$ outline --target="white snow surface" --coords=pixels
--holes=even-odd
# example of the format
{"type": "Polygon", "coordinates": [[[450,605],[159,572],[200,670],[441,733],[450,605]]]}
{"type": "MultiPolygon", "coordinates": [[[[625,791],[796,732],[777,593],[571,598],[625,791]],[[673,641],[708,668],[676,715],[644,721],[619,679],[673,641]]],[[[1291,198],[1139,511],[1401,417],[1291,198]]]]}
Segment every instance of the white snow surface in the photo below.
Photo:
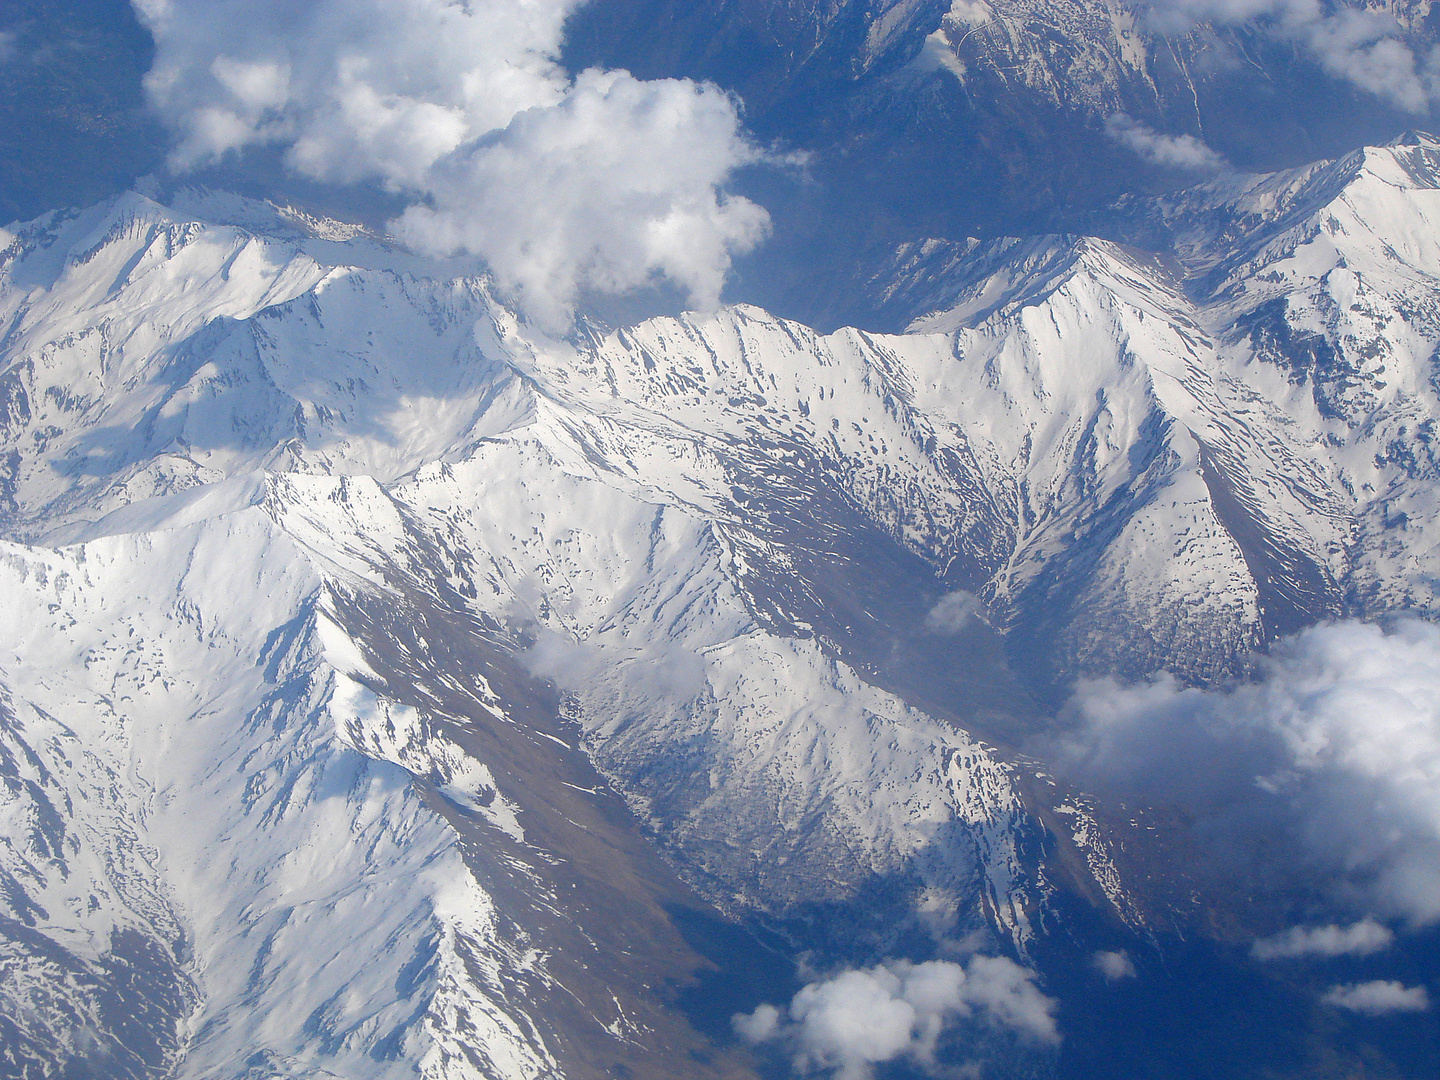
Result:
{"type": "MultiPolygon", "coordinates": [[[[446,813],[473,815],[499,851],[533,844],[525,800],[440,715],[391,697],[337,597],[429,603],[502,643],[526,670],[559,686],[577,740],[695,887],[717,905],[781,914],[811,902],[844,900],[879,878],[904,882],[938,934],[989,926],[1023,954],[1048,918],[1040,823],[1017,778],[1002,708],[947,699],[947,684],[890,672],[876,642],[912,645],[981,668],[1008,654],[1036,696],[1080,673],[1143,674],[1167,667],[1198,683],[1236,674],[1252,647],[1299,622],[1437,603],[1434,353],[1440,337],[1440,146],[1424,136],[1281,177],[1218,181],[1147,209],[1180,237],[1185,282],[1129,248],[1079,237],[969,245],[947,276],[942,302],[904,335],[820,334],[747,306],[551,340],[498,306],[482,278],[450,275],[353,230],[218,196],[167,209],[137,195],[17,227],[0,259],[0,686],[0,912],[31,934],[0,975],[19,1054],[63,1054],[108,1035],[101,1003],[118,954],[146,953],[171,988],[153,1052],[115,1075],[551,1076],[562,1072],[557,1041],[513,980],[545,977],[544,946],[517,932],[467,867],[446,813]],[[925,629],[937,600],[964,590],[987,612],[952,635],[925,629]]],[[[1093,822],[1073,804],[1061,813],[1121,918],[1141,918],[1093,822]]],[[[445,669],[439,656],[408,658],[507,726],[519,723],[482,671],[445,669]]]]}
{"type": "MultiPolygon", "coordinates": [[[[383,739],[373,693],[368,715],[356,710],[352,681],[323,663],[308,609],[323,583],[302,551],[257,508],[193,525],[102,539],[53,551],[7,544],[2,559],[8,618],[1,649],[11,737],[33,749],[19,773],[37,787],[7,804],[12,842],[46,802],[61,816],[65,840],[50,851],[6,848],[6,869],[40,910],[28,920],[86,963],[101,962],[117,929],[154,935],[196,986],[177,1076],[227,1077],[259,1055],[278,1074],[311,1075],[317,1065],[343,1076],[477,1076],[475,1048],[505,1075],[544,1076],[553,1066],[476,978],[475,957],[490,966],[524,959],[497,935],[488,899],[455,853],[452,830],[415,793],[408,774],[368,746],[359,754],[334,735],[339,723],[351,738],[383,739]]],[[[45,993],[18,974],[6,982],[39,1006],[45,993]]],[[[65,1027],[41,1007],[37,1022],[65,1027]]]]}

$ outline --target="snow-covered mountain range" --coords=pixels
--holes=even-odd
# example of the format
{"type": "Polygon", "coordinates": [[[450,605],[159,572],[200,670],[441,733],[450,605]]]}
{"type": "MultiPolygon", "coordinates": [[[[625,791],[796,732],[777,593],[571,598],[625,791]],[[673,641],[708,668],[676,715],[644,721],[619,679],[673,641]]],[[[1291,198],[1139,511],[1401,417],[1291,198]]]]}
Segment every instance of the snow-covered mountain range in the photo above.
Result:
{"type": "MultiPolygon", "coordinates": [[[[1076,678],[1169,673],[1204,687],[1246,674],[1255,648],[1328,617],[1435,612],[1440,575],[1436,349],[1440,342],[1440,141],[1415,135],[1292,172],[1226,178],[1118,207],[1106,235],[910,244],[866,286],[905,333],[820,332],[745,306],[549,337],[507,310],[484,278],[410,254],[361,229],[223,195],[186,193],[164,207],[137,193],[10,227],[0,239],[0,780],[0,1066],[8,1075],[449,1077],[747,1076],[757,1060],[729,1034],[728,1017],[782,991],[802,953],[814,970],[949,949],[1015,960],[1055,993],[1062,1036],[1068,999],[1045,965],[1096,925],[1117,942],[1152,942],[1193,925],[1197,906],[1148,881],[1146,822],[1056,780],[1036,752],[1076,678]],[[747,933],[753,971],[705,942],[747,933]]],[[[998,1054],[1031,1070],[1054,1066],[1052,1042],[1010,1033],[997,1006],[998,1054]]]]}

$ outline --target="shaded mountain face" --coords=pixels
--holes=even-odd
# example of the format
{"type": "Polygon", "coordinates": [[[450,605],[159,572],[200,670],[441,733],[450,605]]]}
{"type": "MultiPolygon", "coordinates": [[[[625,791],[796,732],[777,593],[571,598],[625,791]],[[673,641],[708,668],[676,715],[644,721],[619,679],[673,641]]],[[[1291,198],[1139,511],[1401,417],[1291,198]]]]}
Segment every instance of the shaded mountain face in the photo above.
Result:
{"type": "Polygon", "coordinates": [[[137,21],[129,4],[118,0],[16,0],[0,10],[0,219],[11,221],[64,205],[84,205],[129,187],[138,176],[158,169],[163,161],[165,142],[160,126],[146,111],[141,81],[153,56],[153,43],[137,21]]]}
{"type": "MultiPolygon", "coordinates": [[[[729,1022],[810,982],[901,958],[964,967],[973,995],[946,1012],[941,1061],[983,1061],[990,1075],[1315,1075],[1329,1060],[1420,1077],[1434,1064],[1435,1021],[1425,1012],[1345,1025],[1319,999],[1317,968],[1253,959],[1251,941],[1330,910],[1322,874],[1286,863],[1236,889],[1233,862],[1211,860],[1182,810],[1088,795],[1048,760],[1077,679],[1169,675],[1178,694],[1231,685],[1270,641],[1322,620],[1436,608],[1435,353],[1440,339],[1440,142],[1417,135],[1294,171],[1224,179],[1119,207],[1110,235],[913,243],[864,279],[857,294],[904,332],[817,331],[749,305],[549,338],[504,308],[485,281],[403,252],[359,228],[225,195],[190,194],[166,207],[134,193],[11,228],[0,261],[0,496],[3,506],[0,734],[3,1065],[7,1076],[785,1076],[809,1031],[799,1023],[752,1051],[729,1022]]],[[[1395,978],[1433,980],[1422,933],[1395,978]]],[[[919,1051],[884,1068],[927,1070],[919,1051]]]]}
{"type": "MultiPolygon", "coordinates": [[[[1437,31],[1428,1],[1333,6],[1334,23],[1301,32],[1279,16],[1284,6],[1256,2],[1257,22],[1226,22],[1224,9],[1178,3],[1128,7],[1090,0],[815,2],[592,0],[572,12],[560,60],[573,72],[591,66],[626,69],[643,78],[683,77],[712,81],[738,96],[750,133],[791,162],[752,167],[737,186],[768,208],[775,226],[771,241],[741,263],[726,296],[829,330],[848,324],[888,330],[851,299],[853,266],[886,259],[896,246],[924,237],[997,236],[1096,229],[1091,216],[1125,193],[1153,193],[1192,183],[1223,160],[1242,170],[1269,171],[1342,155],[1362,143],[1384,143],[1409,127],[1430,125],[1427,64],[1437,31]],[[1382,31],[1415,59],[1390,71],[1363,52],[1377,33],[1341,19],[1347,10],[1390,21],[1382,31]],[[1208,147],[1209,155],[1166,149],[1164,140],[1189,137],[1208,147]]],[[[145,104],[141,81],[155,50],[127,0],[17,0],[0,15],[0,101],[8,111],[1,129],[0,218],[26,218],[47,209],[80,205],[127,188],[143,175],[166,176],[166,136],[145,104]]],[[[342,186],[295,176],[275,147],[253,147],[202,169],[202,183],[378,225],[405,208],[395,193],[367,183],[342,186]]]]}
{"type": "MultiPolygon", "coordinates": [[[[697,4],[675,0],[596,0],[577,11],[567,26],[567,63],[624,67],[644,77],[681,76],[713,80],[738,95],[759,138],[809,155],[804,180],[757,177],[754,186],[777,216],[777,236],[731,288],[734,296],[827,328],[869,321],[866,309],[845,306],[843,282],[853,262],[927,235],[950,238],[1083,230],[1086,216],[1127,192],[1155,192],[1192,182],[1224,160],[1243,170],[1270,171],[1343,154],[1361,143],[1387,141],[1432,113],[1423,91],[1360,85],[1345,72],[1363,65],[1337,56],[1327,65],[1301,32],[1281,29],[1265,4],[1250,5],[1260,20],[1226,23],[1223,9],[1179,4],[1123,5],[1095,0],[998,0],[994,4],[931,0],[697,4]],[[1156,152],[1154,139],[1196,137],[1211,154],[1156,152]],[[1114,126],[1116,116],[1139,126],[1140,141],[1114,126]]],[[[1429,4],[1388,5],[1402,32],[1398,39],[1423,59],[1437,38],[1429,4]]]]}

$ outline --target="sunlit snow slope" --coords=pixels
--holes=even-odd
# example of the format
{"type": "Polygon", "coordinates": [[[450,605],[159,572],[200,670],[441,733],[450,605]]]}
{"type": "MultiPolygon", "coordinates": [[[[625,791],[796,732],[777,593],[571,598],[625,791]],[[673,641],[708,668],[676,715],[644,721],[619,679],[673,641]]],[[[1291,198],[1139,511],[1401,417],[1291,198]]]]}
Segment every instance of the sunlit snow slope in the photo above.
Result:
{"type": "Polygon", "coordinates": [[[1151,234],[1175,238],[1178,263],[1088,237],[919,246],[902,254],[885,288],[917,314],[906,335],[821,334],[746,307],[549,340],[494,301],[485,283],[406,256],[353,229],[214,195],[166,209],[137,195],[11,228],[0,260],[0,780],[0,1028],[8,1072],[43,1077],[64,1066],[104,1076],[744,1076],[748,1059],[687,1020],[674,995],[705,968],[686,919],[766,919],[834,959],[874,957],[909,933],[978,940],[1027,958],[1077,898],[1133,929],[1161,917],[1095,823],[1019,752],[1077,674],[1172,672],[1200,684],[1238,673],[1255,644],[1323,617],[1435,604],[1434,350],[1440,339],[1440,145],[1423,136],[1290,175],[1219,182],[1130,212],[1151,234]]]}

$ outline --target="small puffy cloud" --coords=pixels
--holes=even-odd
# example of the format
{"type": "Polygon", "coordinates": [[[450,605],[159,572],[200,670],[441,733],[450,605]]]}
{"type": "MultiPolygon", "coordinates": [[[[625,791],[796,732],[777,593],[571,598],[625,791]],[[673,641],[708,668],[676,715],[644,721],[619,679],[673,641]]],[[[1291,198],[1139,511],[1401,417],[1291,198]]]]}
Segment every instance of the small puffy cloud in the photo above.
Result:
{"type": "Polygon", "coordinates": [[[1056,1002],[1038,990],[1033,972],[1004,957],[979,955],[972,958],[966,967],[967,978],[961,987],[962,1000],[979,1009],[991,1021],[1036,1041],[1046,1043],[1058,1043],[1060,1038],[1054,1017],[1056,1002]]]}
{"type": "Polygon", "coordinates": [[[410,198],[413,206],[393,226],[406,241],[429,251],[480,255],[529,316],[551,328],[563,328],[581,291],[622,292],[657,283],[680,288],[697,307],[716,304],[733,255],[751,249],[766,233],[769,218],[759,206],[723,191],[733,171],[761,157],[743,135],[735,102],[716,87],[675,80],[644,82],[621,72],[586,71],[572,81],[557,64],[565,20],[580,0],[319,0],[301,5],[272,0],[132,0],[156,42],[156,60],[146,79],[148,98],[177,134],[171,165],[180,170],[210,164],[246,147],[265,144],[283,146],[288,167],[307,177],[338,183],[371,181],[410,198]]]}
{"type": "Polygon", "coordinates": [[[1123,113],[1116,113],[1106,121],[1105,132],[1109,138],[1130,150],[1143,160],[1166,168],[1200,172],[1219,172],[1227,167],[1224,157],[1192,135],[1168,135],[1157,132],[1143,123],[1123,113]]]}
{"type": "Polygon", "coordinates": [[[1422,80],[1415,54],[1409,46],[1397,36],[1399,27],[1390,17],[1373,11],[1343,8],[1306,25],[1303,39],[1326,70],[1375,95],[1389,99],[1403,108],[1416,113],[1426,111],[1430,95],[1422,80]]]}
{"type": "Polygon", "coordinates": [[[1092,958],[1093,965],[1104,977],[1107,982],[1113,983],[1137,977],[1137,971],[1128,954],[1122,951],[1097,951],[1092,958]]]}
{"type": "Polygon", "coordinates": [[[1315,927],[1294,927],[1276,936],[1258,940],[1252,945],[1252,955],[1260,960],[1307,958],[1332,958],[1340,956],[1368,956],[1388,948],[1394,942],[1394,934],[1390,929],[1372,919],[1367,918],[1348,926],[1330,925],[1315,927]]]}
{"type": "Polygon", "coordinates": [[[400,184],[420,179],[432,164],[467,141],[504,126],[522,109],[556,104],[567,85],[553,58],[572,2],[548,0],[511,4],[490,0],[467,5],[449,0],[315,0],[304,5],[265,0],[132,0],[138,15],[156,39],[156,58],[145,82],[149,96],[180,137],[173,156],[178,167],[207,163],[246,145],[274,142],[290,147],[291,164],[310,177],[343,181],[373,178],[400,184]]]}
{"type": "Polygon", "coordinates": [[[671,643],[659,642],[640,647],[625,641],[608,641],[603,638],[575,641],[562,634],[542,630],[537,635],[535,644],[522,655],[530,673],[566,689],[579,689],[602,679],[618,685],[629,698],[689,700],[704,691],[708,684],[706,658],[695,651],[671,643]]]}
{"type": "Polygon", "coordinates": [[[932,1066],[936,1042],[947,1022],[972,1016],[1040,1043],[1053,1044],[1060,1041],[1054,1018],[1055,1002],[1036,987],[1034,973],[1004,957],[974,956],[966,966],[945,960],[916,964],[895,960],[872,968],[846,971],[803,987],[790,1002],[787,1020],[775,1006],[763,1004],[750,1014],[738,1014],[731,1020],[737,1033],[748,1042],[782,1041],[793,1050],[796,1071],[834,1071],[839,1080],[864,1080],[878,1063],[904,1058],[922,1067],[932,1066]]]}
{"type": "Polygon", "coordinates": [[[1162,33],[1186,33],[1203,24],[1230,26],[1252,24],[1267,35],[1299,45],[1327,72],[1412,112],[1425,112],[1435,88],[1411,47],[1404,41],[1402,26],[1386,11],[1368,7],[1324,4],[1317,0],[1151,0],[1146,6],[1146,25],[1162,33]]]}
{"type": "Polygon", "coordinates": [[[780,1011],[776,1006],[766,1003],[757,1007],[751,1014],[736,1014],[732,1019],[732,1025],[738,1036],[744,1041],[753,1045],[769,1040],[776,1034],[780,1025],[780,1011]]]}
{"type": "Polygon", "coordinates": [[[0,65],[8,63],[16,58],[18,54],[18,35],[12,31],[0,31],[0,65]]]}
{"type": "Polygon", "coordinates": [[[1407,987],[1394,980],[1376,980],[1354,984],[1336,985],[1324,995],[1323,1001],[1333,1006],[1370,1015],[1422,1012],[1428,1010],[1430,1004],[1428,992],[1424,986],[1407,987]]]}
{"type": "Polygon", "coordinates": [[[1273,0],[1150,0],[1140,6],[1146,27],[1160,33],[1184,33],[1201,24],[1207,23],[1230,25],[1246,22],[1268,13],[1274,6],[1273,0]]]}
{"type": "MultiPolygon", "coordinates": [[[[790,1007],[806,1066],[821,1068],[838,1068],[841,1078],[868,1076],[870,1064],[892,1060],[933,1038],[933,1029],[943,1015],[943,1010],[921,1010],[905,998],[903,984],[898,976],[884,968],[871,971],[848,971],[823,982],[811,984],[798,992],[790,1007]]],[[[954,976],[963,977],[963,971],[941,973],[954,976]]]]}
{"type": "Polygon", "coordinates": [[[936,634],[956,634],[966,629],[974,622],[988,623],[988,614],[984,605],[975,595],[963,590],[957,590],[942,597],[927,614],[925,622],[926,629],[936,634]]]}
{"type": "MultiPolygon", "coordinates": [[[[1314,627],[1276,644],[1269,655],[1258,658],[1258,679],[1219,692],[1180,687],[1167,676],[1128,686],[1104,679],[1079,685],[1069,708],[1078,725],[1056,757],[1076,779],[1098,790],[1184,806],[1210,841],[1239,852],[1267,837],[1294,860],[1281,870],[1333,888],[1337,899],[1375,914],[1421,924],[1440,922],[1440,627],[1408,618],[1388,628],[1350,621],[1314,627]]],[[[1373,928],[1351,929],[1351,941],[1377,937],[1373,928]]]]}

